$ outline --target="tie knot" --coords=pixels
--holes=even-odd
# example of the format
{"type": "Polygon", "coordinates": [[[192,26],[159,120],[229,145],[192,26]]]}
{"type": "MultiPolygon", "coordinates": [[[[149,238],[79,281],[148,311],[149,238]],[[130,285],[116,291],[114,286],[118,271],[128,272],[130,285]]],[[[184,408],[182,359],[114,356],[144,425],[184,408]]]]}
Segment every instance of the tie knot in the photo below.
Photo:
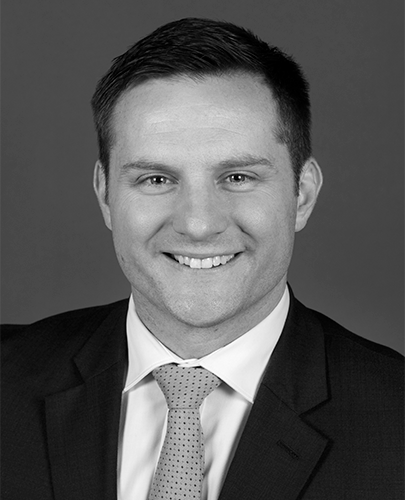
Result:
{"type": "Polygon", "coordinates": [[[204,400],[215,388],[219,386],[221,381],[211,372],[201,367],[181,367],[174,364],[168,364],[155,369],[152,373],[164,395],[169,409],[198,409],[204,400]]]}

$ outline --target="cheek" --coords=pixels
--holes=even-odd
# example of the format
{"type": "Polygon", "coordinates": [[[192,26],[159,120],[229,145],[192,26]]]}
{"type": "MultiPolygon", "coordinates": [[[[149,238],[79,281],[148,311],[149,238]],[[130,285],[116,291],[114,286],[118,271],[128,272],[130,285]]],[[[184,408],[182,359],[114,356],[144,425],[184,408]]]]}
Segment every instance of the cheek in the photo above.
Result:
{"type": "Polygon", "coordinates": [[[250,254],[253,259],[257,279],[256,284],[259,288],[264,287],[265,289],[276,280],[279,280],[287,271],[291,259],[293,248],[295,232],[295,224],[294,209],[288,204],[275,204],[267,205],[256,203],[245,215],[244,220],[240,227],[250,236],[252,245],[250,254]]]}
{"type": "Polygon", "coordinates": [[[295,204],[293,200],[279,196],[275,196],[265,192],[260,193],[255,193],[255,196],[244,198],[236,201],[234,208],[234,219],[242,230],[251,235],[256,241],[264,241],[271,240],[274,245],[278,240],[277,236],[281,237],[290,233],[294,233],[295,221],[295,204]]]}
{"type": "Polygon", "coordinates": [[[140,198],[128,196],[122,198],[119,203],[114,204],[111,209],[112,229],[114,242],[116,249],[120,254],[129,256],[141,251],[142,247],[146,247],[155,234],[157,233],[164,223],[165,217],[167,210],[162,210],[158,203],[150,203],[150,200],[144,200],[140,198]]]}

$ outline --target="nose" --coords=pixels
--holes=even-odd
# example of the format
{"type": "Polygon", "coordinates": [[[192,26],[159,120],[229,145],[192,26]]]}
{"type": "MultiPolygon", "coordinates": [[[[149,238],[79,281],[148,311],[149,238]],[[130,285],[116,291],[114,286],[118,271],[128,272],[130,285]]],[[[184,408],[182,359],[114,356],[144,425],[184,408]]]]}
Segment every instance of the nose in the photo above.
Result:
{"type": "Polygon", "coordinates": [[[229,218],[227,212],[226,200],[221,199],[220,193],[217,193],[214,186],[200,186],[187,187],[180,191],[177,197],[173,220],[173,227],[176,232],[194,241],[207,241],[213,238],[214,236],[224,232],[228,225],[229,218]]]}

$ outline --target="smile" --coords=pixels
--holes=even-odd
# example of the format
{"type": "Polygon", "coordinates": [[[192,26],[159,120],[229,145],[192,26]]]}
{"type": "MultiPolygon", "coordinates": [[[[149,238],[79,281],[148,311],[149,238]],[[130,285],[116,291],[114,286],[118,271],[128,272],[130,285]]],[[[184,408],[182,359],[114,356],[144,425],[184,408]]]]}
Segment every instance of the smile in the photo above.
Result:
{"type": "Polygon", "coordinates": [[[187,256],[177,255],[171,255],[179,264],[187,266],[194,269],[208,269],[222,265],[222,266],[226,264],[235,257],[235,254],[228,255],[224,255],[205,258],[202,259],[198,258],[191,258],[187,256]]]}

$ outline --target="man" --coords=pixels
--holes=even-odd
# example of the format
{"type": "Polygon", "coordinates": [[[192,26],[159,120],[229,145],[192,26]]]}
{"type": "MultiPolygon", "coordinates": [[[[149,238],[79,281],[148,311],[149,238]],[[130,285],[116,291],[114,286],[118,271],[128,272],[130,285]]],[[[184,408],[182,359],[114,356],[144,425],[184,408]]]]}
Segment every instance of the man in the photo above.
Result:
{"type": "Polygon", "coordinates": [[[132,298],[111,305],[65,313],[28,326],[8,327],[4,334],[3,498],[58,499],[96,499],[201,498],[210,500],[251,499],[397,499],[402,495],[402,356],[387,348],[365,340],[299,303],[286,284],[295,233],[304,228],[313,209],[322,183],[321,169],[311,155],[308,86],[296,62],[247,31],[227,23],[198,19],[185,19],[161,27],[120,56],[99,83],[92,101],[100,152],[94,175],[95,190],[107,228],[111,229],[118,260],[131,285],[132,298]],[[185,400],[205,379],[206,390],[194,407],[189,402],[174,406],[168,393],[185,400]],[[176,379],[176,389],[166,390],[169,378],[176,379]],[[186,388],[180,397],[176,391],[179,384],[186,388]]]}

